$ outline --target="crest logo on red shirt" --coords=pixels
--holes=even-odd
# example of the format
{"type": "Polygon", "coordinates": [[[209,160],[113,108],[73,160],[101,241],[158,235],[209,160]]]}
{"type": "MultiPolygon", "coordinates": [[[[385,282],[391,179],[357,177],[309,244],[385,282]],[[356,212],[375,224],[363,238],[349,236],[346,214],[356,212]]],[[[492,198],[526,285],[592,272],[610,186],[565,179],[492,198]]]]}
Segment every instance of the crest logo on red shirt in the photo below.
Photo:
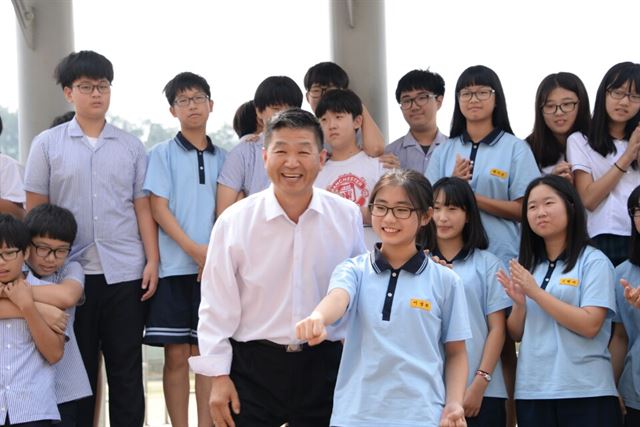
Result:
{"type": "Polygon", "coordinates": [[[350,173],[341,175],[331,184],[327,188],[327,190],[339,195],[344,198],[354,202],[360,206],[364,206],[369,196],[369,191],[367,188],[367,184],[365,179],[361,177],[358,177],[350,173]]]}

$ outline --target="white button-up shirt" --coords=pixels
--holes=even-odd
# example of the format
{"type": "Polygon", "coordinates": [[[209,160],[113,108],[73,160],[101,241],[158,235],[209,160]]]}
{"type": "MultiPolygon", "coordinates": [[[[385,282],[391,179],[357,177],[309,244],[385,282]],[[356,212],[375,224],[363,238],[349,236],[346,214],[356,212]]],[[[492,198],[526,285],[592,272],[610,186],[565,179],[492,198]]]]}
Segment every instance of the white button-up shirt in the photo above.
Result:
{"type": "MultiPolygon", "coordinates": [[[[295,324],[310,314],[327,292],[330,276],[336,266],[345,259],[365,252],[361,214],[355,203],[315,187],[310,205],[296,223],[289,219],[277,200],[272,186],[231,206],[220,216],[213,228],[201,285],[202,295],[199,313],[198,338],[201,356],[190,358],[190,364],[195,373],[211,376],[227,375],[230,370],[232,354],[229,338],[242,342],[254,340],[268,340],[280,344],[298,343],[295,334],[295,324]]],[[[343,330],[329,327],[327,340],[339,340],[344,336],[343,330]]]]}

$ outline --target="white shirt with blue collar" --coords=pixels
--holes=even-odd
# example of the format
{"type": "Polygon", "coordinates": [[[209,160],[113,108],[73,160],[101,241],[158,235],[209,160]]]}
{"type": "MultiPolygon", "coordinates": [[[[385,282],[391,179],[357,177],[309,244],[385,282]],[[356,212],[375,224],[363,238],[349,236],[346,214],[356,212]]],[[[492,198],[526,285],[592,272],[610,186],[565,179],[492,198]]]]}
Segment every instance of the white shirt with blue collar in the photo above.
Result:
{"type": "Polygon", "coordinates": [[[380,253],[377,245],[376,250],[347,260],[338,266],[331,277],[329,291],[339,288],[348,291],[350,299],[347,313],[337,324],[346,323],[347,332],[335,390],[331,425],[372,427],[437,425],[446,401],[444,378],[445,361],[444,343],[471,339],[471,334],[464,291],[460,278],[448,268],[429,260],[420,250],[399,269],[393,269],[380,253]]]}

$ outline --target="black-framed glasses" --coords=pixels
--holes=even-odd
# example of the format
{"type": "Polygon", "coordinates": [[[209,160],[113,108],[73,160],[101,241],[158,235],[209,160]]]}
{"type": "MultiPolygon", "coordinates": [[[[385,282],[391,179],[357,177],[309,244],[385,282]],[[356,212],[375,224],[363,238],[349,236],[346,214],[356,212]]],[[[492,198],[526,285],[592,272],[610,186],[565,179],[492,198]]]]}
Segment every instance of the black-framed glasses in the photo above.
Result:
{"type": "Polygon", "coordinates": [[[635,218],[640,218],[640,208],[636,207],[634,208],[628,209],[628,214],[629,212],[630,217],[635,218]]]}
{"type": "Polygon", "coordinates": [[[92,94],[96,88],[100,94],[104,94],[109,93],[111,89],[111,84],[107,82],[102,82],[98,84],[84,83],[76,84],[75,86],[79,91],[80,93],[85,94],[92,94]]]}
{"type": "Polygon", "coordinates": [[[16,259],[18,255],[19,252],[22,252],[18,249],[11,249],[13,250],[1,251],[0,252],[0,258],[6,262],[12,261],[16,259]]]}
{"type": "Polygon", "coordinates": [[[627,92],[621,89],[611,89],[609,90],[608,91],[609,95],[614,99],[618,100],[622,100],[623,98],[628,97],[630,101],[631,102],[636,103],[640,103],[640,94],[634,94],[630,92],[627,92]]]}
{"type": "Polygon", "coordinates": [[[410,217],[412,213],[418,209],[403,206],[399,206],[391,207],[385,205],[379,204],[370,204],[369,207],[372,216],[381,217],[385,217],[390,210],[394,217],[398,219],[406,219],[410,217]]]}
{"type": "Polygon", "coordinates": [[[207,95],[203,94],[199,94],[192,97],[181,97],[174,100],[174,105],[178,106],[179,107],[187,107],[193,100],[193,103],[197,105],[202,104],[208,101],[209,97],[207,95]]]}
{"type": "Polygon", "coordinates": [[[560,104],[546,104],[542,105],[542,110],[543,114],[550,115],[554,115],[559,109],[563,113],[569,113],[574,111],[579,101],[571,101],[569,102],[564,102],[560,104]]]}
{"type": "Polygon", "coordinates": [[[438,95],[427,93],[422,93],[412,98],[404,98],[400,100],[400,108],[403,110],[410,110],[413,104],[417,106],[422,106],[428,103],[430,99],[436,99],[438,95]]]}
{"type": "Polygon", "coordinates": [[[32,242],[32,245],[35,249],[36,255],[42,258],[48,257],[52,252],[56,259],[64,259],[69,253],[71,249],[67,247],[53,248],[43,245],[38,245],[32,242]]]}
{"type": "Polygon", "coordinates": [[[482,89],[477,91],[473,91],[463,90],[458,93],[458,96],[461,101],[467,102],[471,101],[472,97],[475,96],[478,101],[484,101],[489,99],[496,91],[492,89],[482,89]]]}
{"type": "Polygon", "coordinates": [[[331,90],[336,89],[336,86],[330,85],[326,86],[313,86],[308,92],[309,96],[314,99],[318,99],[322,97],[326,92],[331,90]]]}

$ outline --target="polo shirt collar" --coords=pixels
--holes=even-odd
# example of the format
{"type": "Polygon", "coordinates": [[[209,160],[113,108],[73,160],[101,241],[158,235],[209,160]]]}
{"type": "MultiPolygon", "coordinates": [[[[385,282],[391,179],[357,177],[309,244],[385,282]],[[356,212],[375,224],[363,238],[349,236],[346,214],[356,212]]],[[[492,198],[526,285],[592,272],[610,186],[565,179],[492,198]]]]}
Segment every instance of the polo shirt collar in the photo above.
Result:
{"type": "MultiPolygon", "coordinates": [[[[179,146],[188,151],[196,150],[200,151],[179,131],[174,139],[179,146]]],[[[201,151],[206,151],[212,154],[215,154],[215,147],[212,142],[208,135],[206,135],[207,143],[206,148],[201,151]]]]}
{"type": "Polygon", "coordinates": [[[566,261],[566,260],[568,256],[565,249],[555,260],[546,259],[548,260],[546,261],[549,263],[555,263],[559,261],[566,261]]]}
{"type": "MultiPolygon", "coordinates": [[[[492,145],[496,143],[504,133],[504,131],[498,128],[494,128],[486,137],[476,143],[483,144],[492,145]]],[[[474,142],[469,135],[465,129],[462,135],[462,142],[465,143],[474,143],[474,142]]]]}
{"type": "MultiPolygon", "coordinates": [[[[399,268],[415,275],[420,274],[425,269],[428,262],[428,257],[425,256],[424,252],[421,248],[417,247],[417,253],[404,264],[404,265],[399,268]]],[[[374,269],[378,274],[388,270],[394,270],[392,266],[388,262],[381,252],[381,243],[376,243],[373,252],[371,252],[371,262],[374,269]]]]}
{"type": "MultiPolygon", "coordinates": [[[[77,137],[81,138],[85,136],[84,132],[77,121],[75,117],[68,122],[68,132],[71,137],[77,137]]],[[[98,139],[111,139],[116,138],[116,132],[114,127],[106,121],[104,127],[98,139]]]]}
{"type": "MultiPolygon", "coordinates": [[[[410,130],[409,130],[403,139],[402,146],[403,147],[416,146],[420,145],[412,134],[410,130]]],[[[436,147],[447,139],[438,129],[436,136],[433,141],[431,145],[432,149],[436,147]]]]}
{"type": "MultiPolygon", "coordinates": [[[[269,221],[280,216],[288,217],[286,213],[278,201],[275,195],[275,190],[273,184],[272,184],[264,191],[265,203],[265,219],[269,221]]],[[[315,211],[320,214],[324,213],[325,209],[318,191],[322,191],[314,187],[312,197],[309,205],[301,217],[305,215],[309,211],[315,211]]]]}
{"type": "Polygon", "coordinates": [[[455,261],[460,261],[466,259],[470,252],[469,250],[465,250],[464,248],[461,250],[450,260],[443,256],[439,249],[435,248],[432,252],[433,255],[447,262],[447,264],[451,264],[455,261]]]}

